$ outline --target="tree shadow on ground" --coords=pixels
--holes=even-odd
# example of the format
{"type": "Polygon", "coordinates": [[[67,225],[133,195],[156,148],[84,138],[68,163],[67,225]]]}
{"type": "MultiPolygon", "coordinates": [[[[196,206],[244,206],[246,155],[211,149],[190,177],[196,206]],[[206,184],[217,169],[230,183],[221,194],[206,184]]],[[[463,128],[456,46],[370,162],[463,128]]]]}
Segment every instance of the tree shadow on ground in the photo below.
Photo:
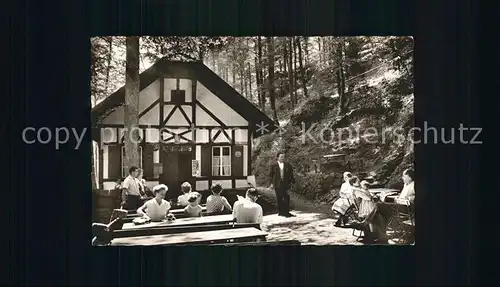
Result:
{"type": "Polygon", "coordinates": [[[297,216],[288,218],[275,215],[269,215],[264,218],[264,223],[266,227],[271,228],[275,228],[284,227],[288,228],[293,229],[299,228],[312,222],[314,222],[329,218],[328,216],[320,213],[312,213],[300,211],[294,211],[293,213],[297,216]]]}

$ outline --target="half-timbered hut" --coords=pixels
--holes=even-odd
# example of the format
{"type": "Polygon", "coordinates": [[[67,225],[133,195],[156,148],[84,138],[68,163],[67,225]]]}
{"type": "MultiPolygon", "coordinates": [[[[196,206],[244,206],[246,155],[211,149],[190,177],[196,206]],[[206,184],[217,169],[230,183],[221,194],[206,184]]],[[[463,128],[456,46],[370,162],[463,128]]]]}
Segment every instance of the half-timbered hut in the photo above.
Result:
{"type": "MultiPolygon", "coordinates": [[[[252,141],[275,127],[273,121],[201,62],[185,62],[162,59],[140,74],[139,117],[140,140],[139,147],[140,164],[144,171],[144,177],[150,187],[163,182],[176,194],[182,182],[187,181],[198,191],[208,190],[214,180],[220,182],[225,189],[235,189],[248,187],[247,176],[252,174],[251,161],[252,141]]],[[[102,189],[114,189],[116,181],[125,177],[128,173],[124,163],[124,113],[125,87],[122,87],[101,102],[92,109],[93,140],[99,143],[99,184],[102,189]]]]}

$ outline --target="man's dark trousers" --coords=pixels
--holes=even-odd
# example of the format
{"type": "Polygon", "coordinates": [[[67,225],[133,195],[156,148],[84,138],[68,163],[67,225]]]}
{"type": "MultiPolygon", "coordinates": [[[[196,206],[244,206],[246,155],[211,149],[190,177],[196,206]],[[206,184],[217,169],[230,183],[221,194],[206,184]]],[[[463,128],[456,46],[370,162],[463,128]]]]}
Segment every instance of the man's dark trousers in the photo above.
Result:
{"type": "Polygon", "coordinates": [[[279,186],[275,188],[276,197],[277,199],[278,211],[279,215],[288,215],[289,213],[289,207],[290,197],[286,188],[286,187],[279,186]]]}

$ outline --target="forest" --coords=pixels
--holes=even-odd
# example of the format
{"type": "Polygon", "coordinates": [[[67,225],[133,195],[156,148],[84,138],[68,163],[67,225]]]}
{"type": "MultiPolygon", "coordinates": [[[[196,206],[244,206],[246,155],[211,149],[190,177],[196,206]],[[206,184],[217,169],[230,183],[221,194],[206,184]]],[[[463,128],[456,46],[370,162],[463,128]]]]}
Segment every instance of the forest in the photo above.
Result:
{"type": "Polygon", "coordinates": [[[413,146],[410,139],[401,140],[392,133],[384,133],[401,127],[406,133],[413,125],[413,37],[307,37],[301,36],[283,37],[95,37],[91,39],[91,101],[94,106],[126,83],[127,75],[131,75],[130,80],[139,80],[131,76],[143,71],[161,58],[166,57],[172,60],[201,61],[257,107],[280,125],[280,130],[260,138],[254,147],[253,170],[259,185],[268,186],[267,169],[279,149],[287,151],[288,160],[297,171],[298,183],[294,188],[295,192],[315,201],[328,202],[333,201],[332,187],[338,188],[339,168],[330,168],[323,156],[331,154],[345,154],[349,169],[372,176],[379,184],[397,187],[400,183],[400,171],[413,165],[413,146]],[[310,127],[312,132],[328,139],[314,144],[303,143],[303,126],[310,127]],[[360,136],[359,132],[373,127],[385,134],[383,141],[379,132],[374,137],[380,140],[367,140],[367,136],[360,136]],[[334,137],[331,131],[336,132],[343,129],[355,129],[358,133],[334,137]]]}

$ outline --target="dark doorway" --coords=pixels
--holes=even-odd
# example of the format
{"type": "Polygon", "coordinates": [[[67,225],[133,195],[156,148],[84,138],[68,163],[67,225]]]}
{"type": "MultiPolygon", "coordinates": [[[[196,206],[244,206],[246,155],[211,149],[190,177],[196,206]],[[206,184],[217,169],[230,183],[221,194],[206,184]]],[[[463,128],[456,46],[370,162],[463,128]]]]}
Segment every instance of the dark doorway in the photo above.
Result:
{"type": "Polygon", "coordinates": [[[168,185],[168,189],[166,200],[176,200],[181,193],[180,188],[181,184],[186,181],[191,182],[191,167],[192,153],[188,151],[161,151],[161,161],[163,164],[163,174],[160,175],[160,183],[168,185]]]}

